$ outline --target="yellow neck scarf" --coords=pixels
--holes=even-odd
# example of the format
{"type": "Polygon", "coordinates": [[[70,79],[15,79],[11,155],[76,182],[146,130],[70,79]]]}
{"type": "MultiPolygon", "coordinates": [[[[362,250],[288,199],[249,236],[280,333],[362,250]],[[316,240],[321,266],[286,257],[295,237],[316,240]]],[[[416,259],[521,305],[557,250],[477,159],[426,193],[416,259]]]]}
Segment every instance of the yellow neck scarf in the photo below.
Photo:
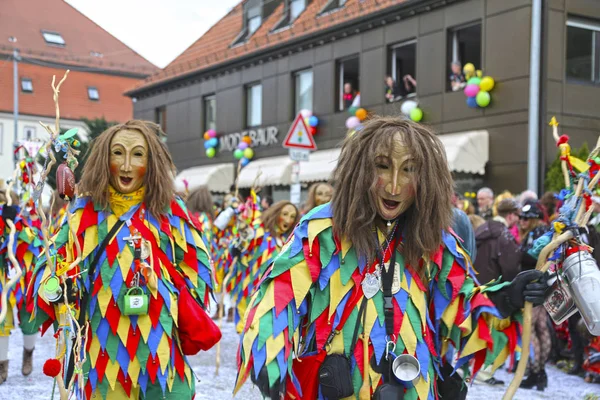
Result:
{"type": "Polygon", "coordinates": [[[120,217],[132,208],[140,203],[144,200],[145,191],[145,187],[143,186],[136,191],[131,193],[125,194],[119,192],[109,185],[109,202],[111,209],[116,216],[120,217]]]}

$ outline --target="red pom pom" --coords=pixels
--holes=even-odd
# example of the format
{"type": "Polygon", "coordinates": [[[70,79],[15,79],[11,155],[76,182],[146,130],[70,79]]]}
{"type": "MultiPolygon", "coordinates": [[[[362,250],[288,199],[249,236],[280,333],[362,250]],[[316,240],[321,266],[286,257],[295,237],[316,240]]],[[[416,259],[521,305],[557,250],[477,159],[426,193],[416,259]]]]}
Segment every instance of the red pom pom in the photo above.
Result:
{"type": "Polygon", "coordinates": [[[557,141],[557,146],[568,142],[569,138],[569,136],[567,135],[561,135],[559,138],[558,143],[557,141]]]}
{"type": "Polygon", "coordinates": [[[317,128],[315,127],[309,127],[310,134],[313,136],[317,134],[317,128]]]}
{"type": "Polygon", "coordinates": [[[47,359],[43,366],[43,373],[48,376],[53,378],[59,375],[60,374],[62,369],[62,365],[60,361],[56,359],[47,359]]]}

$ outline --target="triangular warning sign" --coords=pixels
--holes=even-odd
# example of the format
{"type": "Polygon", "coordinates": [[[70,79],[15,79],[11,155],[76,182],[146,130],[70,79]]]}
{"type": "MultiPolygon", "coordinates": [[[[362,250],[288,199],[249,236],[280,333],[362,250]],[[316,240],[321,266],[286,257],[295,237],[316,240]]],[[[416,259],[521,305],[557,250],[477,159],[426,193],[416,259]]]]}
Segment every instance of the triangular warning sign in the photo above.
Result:
{"type": "Polygon", "coordinates": [[[317,147],[312,135],[311,135],[307,126],[301,114],[298,114],[291,126],[291,127],[284,140],[283,145],[284,148],[292,148],[310,150],[317,150],[317,147]]]}

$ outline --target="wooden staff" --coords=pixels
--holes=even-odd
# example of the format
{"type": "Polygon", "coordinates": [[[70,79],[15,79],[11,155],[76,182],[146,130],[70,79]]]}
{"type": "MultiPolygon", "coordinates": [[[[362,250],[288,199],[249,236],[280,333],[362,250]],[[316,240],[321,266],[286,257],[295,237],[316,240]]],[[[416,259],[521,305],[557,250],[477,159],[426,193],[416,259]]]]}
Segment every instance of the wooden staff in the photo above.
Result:
{"type": "Polygon", "coordinates": [[[366,319],[366,315],[367,313],[366,310],[363,314],[363,333],[362,337],[363,347],[363,382],[359,392],[359,400],[370,400],[371,398],[370,372],[369,353],[369,335],[367,334],[366,319]]]}

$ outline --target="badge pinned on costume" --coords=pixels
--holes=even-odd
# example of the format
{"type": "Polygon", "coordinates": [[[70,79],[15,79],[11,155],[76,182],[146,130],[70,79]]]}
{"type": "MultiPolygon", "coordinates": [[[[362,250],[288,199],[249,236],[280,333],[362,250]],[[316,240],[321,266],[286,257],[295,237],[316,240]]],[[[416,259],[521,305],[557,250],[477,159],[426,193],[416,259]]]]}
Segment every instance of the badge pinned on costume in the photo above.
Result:
{"type": "MultiPolygon", "coordinates": [[[[399,292],[401,288],[401,284],[400,265],[397,261],[394,265],[394,272],[392,284],[391,289],[391,294],[395,294],[399,292]]],[[[383,286],[382,275],[384,274],[379,274],[378,280],[379,278],[379,280],[378,284],[381,288],[383,291],[383,286]]],[[[386,272],[388,271],[390,264],[389,262],[385,262],[384,265],[386,272]]]]}
{"type": "Polygon", "coordinates": [[[371,299],[380,289],[380,280],[376,273],[367,273],[361,283],[364,295],[367,299],[371,299]]]}
{"type": "Polygon", "coordinates": [[[151,244],[148,240],[144,239],[142,239],[141,246],[141,259],[144,260],[149,258],[151,254],[151,244]]]}

